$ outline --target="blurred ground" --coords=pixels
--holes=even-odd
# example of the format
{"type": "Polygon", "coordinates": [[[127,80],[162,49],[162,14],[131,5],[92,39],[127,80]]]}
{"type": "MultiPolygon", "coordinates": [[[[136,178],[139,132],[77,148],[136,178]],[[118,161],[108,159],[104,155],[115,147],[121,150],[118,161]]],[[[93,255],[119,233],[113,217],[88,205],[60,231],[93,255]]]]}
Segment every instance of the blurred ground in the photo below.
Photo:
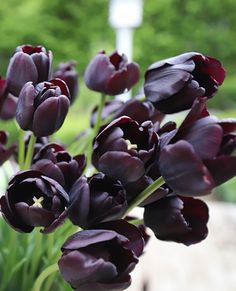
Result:
{"type": "Polygon", "coordinates": [[[132,287],[126,290],[131,291],[206,291],[212,290],[215,291],[236,291],[236,205],[219,202],[207,202],[210,210],[209,233],[207,239],[199,244],[188,247],[178,244],[159,241],[152,237],[146,249],[146,253],[140,259],[138,266],[132,274],[133,280],[132,287]],[[142,289],[146,281],[146,289],[142,289]]]}

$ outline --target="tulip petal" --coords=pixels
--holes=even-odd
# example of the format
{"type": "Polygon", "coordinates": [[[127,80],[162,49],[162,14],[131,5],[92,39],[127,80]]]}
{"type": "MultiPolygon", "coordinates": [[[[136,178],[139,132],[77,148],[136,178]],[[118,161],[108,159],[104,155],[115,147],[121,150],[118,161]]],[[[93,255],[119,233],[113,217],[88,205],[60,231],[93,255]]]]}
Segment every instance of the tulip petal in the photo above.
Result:
{"type": "Polygon", "coordinates": [[[236,156],[220,156],[210,160],[205,160],[204,163],[208,169],[212,176],[215,182],[216,186],[220,186],[219,185],[236,176],[236,156]]]}
{"type": "Polygon", "coordinates": [[[103,172],[109,176],[113,178],[121,181],[125,183],[130,182],[132,182],[138,180],[145,172],[144,164],[143,163],[139,158],[131,156],[128,153],[124,152],[117,152],[113,151],[115,152],[108,152],[101,156],[99,160],[99,169],[103,172]],[[113,165],[113,167],[110,166],[113,165]],[[132,171],[129,170],[132,169],[132,171]]]}
{"type": "Polygon", "coordinates": [[[0,199],[0,210],[3,216],[3,217],[9,225],[17,231],[27,233],[29,233],[33,231],[34,227],[24,223],[21,219],[21,218],[16,215],[15,213],[13,214],[10,209],[7,202],[6,196],[2,196],[0,199]]]}
{"type": "Polygon", "coordinates": [[[109,57],[104,54],[99,54],[91,61],[86,69],[84,77],[85,82],[88,87],[89,88],[95,91],[102,92],[106,92],[107,79],[108,80],[113,75],[115,71],[115,67],[110,63],[109,57]]]}
{"type": "Polygon", "coordinates": [[[192,126],[186,127],[186,129],[179,132],[177,134],[171,142],[178,140],[183,139],[190,143],[193,147],[197,156],[202,159],[209,159],[214,157],[219,151],[223,136],[223,131],[221,126],[215,123],[215,120],[210,117],[206,117],[196,121],[192,126]]]}
{"type": "Polygon", "coordinates": [[[33,120],[33,126],[32,130],[37,137],[47,136],[50,135],[59,129],[62,125],[68,112],[68,111],[70,104],[68,97],[62,95],[58,97],[52,97],[46,100],[41,104],[38,107],[35,112],[33,120]]]}
{"type": "Polygon", "coordinates": [[[35,84],[36,82],[37,84],[38,74],[37,69],[30,55],[20,52],[18,52],[14,54],[14,55],[11,59],[8,68],[7,73],[7,77],[9,89],[10,93],[11,93],[15,96],[19,96],[19,94],[22,88],[26,83],[30,81],[35,84]]]}
{"type": "Polygon", "coordinates": [[[163,148],[160,154],[159,165],[160,171],[167,184],[171,187],[176,194],[184,195],[189,196],[197,196],[204,195],[210,193],[215,186],[214,181],[210,173],[206,167],[197,156],[192,146],[187,142],[182,140],[172,145],[168,145],[163,148]]]}
{"type": "Polygon", "coordinates": [[[22,88],[17,105],[16,112],[16,119],[18,123],[22,129],[27,130],[32,128],[32,123],[34,111],[35,87],[34,89],[32,82],[27,82],[23,88],[22,88]]]}

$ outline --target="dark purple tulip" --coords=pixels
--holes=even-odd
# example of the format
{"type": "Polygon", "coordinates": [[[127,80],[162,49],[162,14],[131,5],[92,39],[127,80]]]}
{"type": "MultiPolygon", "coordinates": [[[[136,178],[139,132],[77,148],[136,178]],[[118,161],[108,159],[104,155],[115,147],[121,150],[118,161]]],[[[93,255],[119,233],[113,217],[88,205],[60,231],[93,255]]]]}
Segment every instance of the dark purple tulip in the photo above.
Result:
{"type": "Polygon", "coordinates": [[[217,59],[193,52],[183,54],[157,62],[151,65],[146,72],[144,89],[147,99],[152,102],[157,109],[164,113],[175,113],[190,108],[196,98],[205,96],[209,98],[213,96],[217,91],[219,86],[223,83],[225,76],[225,71],[221,64],[217,59]]]}
{"type": "Polygon", "coordinates": [[[17,173],[10,181],[5,195],[0,198],[0,208],[4,218],[11,227],[20,232],[28,233],[33,231],[34,227],[44,227],[42,232],[47,233],[54,231],[56,227],[57,227],[63,223],[67,215],[66,207],[68,206],[69,197],[63,188],[54,180],[42,175],[40,172],[29,170],[17,173]]]}
{"type": "Polygon", "coordinates": [[[208,233],[207,224],[209,218],[207,205],[201,200],[188,197],[169,196],[159,200],[145,207],[144,218],[145,225],[151,228],[158,239],[168,241],[172,241],[184,244],[188,246],[192,244],[198,243],[206,238],[208,233]]]}
{"type": "Polygon", "coordinates": [[[207,194],[215,187],[223,183],[236,175],[236,158],[233,154],[236,148],[236,135],[233,133],[236,129],[236,119],[231,119],[219,120],[215,117],[208,115],[206,108],[206,99],[200,99],[195,101],[191,110],[183,122],[179,129],[169,133],[169,138],[165,138],[165,142],[160,143],[162,149],[160,153],[159,164],[159,169],[166,182],[173,190],[176,194],[183,195],[202,195],[207,194]]]}
{"type": "Polygon", "coordinates": [[[126,192],[125,190],[119,181],[115,181],[101,173],[98,173],[89,178],[82,176],[84,177],[79,178],[73,186],[70,192],[69,191],[70,201],[68,211],[69,217],[73,224],[78,225],[84,229],[93,227],[95,224],[106,221],[109,221],[122,218],[123,215],[127,209],[126,192]]]}
{"type": "MultiPolygon", "coordinates": [[[[124,103],[122,101],[116,100],[111,100],[113,101],[109,101],[105,102],[105,104],[102,113],[102,117],[101,117],[103,122],[105,123],[107,119],[109,119],[108,122],[109,122],[114,119],[114,114],[121,108],[124,103]]],[[[92,111],[91,117],[90,119],[90,123],[91,127],[94,127],[96,121],[98,109],[98,106],[96,106],[92,111]]]]}
{"type": "Polygon", "coordinates": [[[131,225],[125,221],[115,221],[109,223],[101,224],[101,229],[84,230],[73,235],[66,241],[62,247],[63,254],[58,263],[60,271],[64,279],[70,284],[72,288],[80,291],[97,290],[101,291],[116,290],[123,290],[129,287],[131,280],[130,273],[138,262],[137,256],[142,252],[142,249],[137,249],[138,245],[144,246],[144,241],[141,232],[135,226],[131,225]]]}
{"type": "Polygon", "coordinates": [[[115,179],[119,180],[124,184],[136,181],[145,175],[146,170],[152,162],[158,146],[158,139],[157,135],[154,131],[151,121],[147,121],[141,124],[141,125],[127,116],[123,116],[113,121],[104,129],[103,129],[95,139],[93,150],[92,160],[94,165],[98,170],[115,179]]]}
{"type": "Polygon", "coordinates": [[[9,87],[8,84],[7,80],[3,79],[2,80],[0,76],[0,119],[7,120],[11,119],[15,117],[16,107],[18,99],[18,98],[9,93],[8,88],[9,87]]]}
{"type": "MultiPolygon", "coordinates": [[[[137,99],[133,98],[124,103],[124,102],[119,101],[115,100],[113,101],[107,102],[105,106],[103,111],[102,118],[104,120],[109,117],[110,117],[110,121],[123,116],[127,116],[131,118],[141,124],[145,121],[149,120],[153,123],[156,130],[158,130],[160,122],[164,119],[164,114],[156,110],[152,103],[147,101],[143,102],[137,99]]],[[[91,117],[91,122],[92,126],[94,126],[97,114],[97,107],[96,107],[91,117]]]]}
{"type": "Polygon", "coordinates": [[[86,84],[89,89],[106,94],[111,95],[115,95],[123,93],[126,90],[128,90],[137,83],[140,77],[140,72],[139,65],[135,63],[128,63],[127,57],[124,54],[120,55],[116,52],[115,52],[109,56],[106,55],[104,51],[100,53],[91,61],[86,69],[84,78],[86,84]]]}
{"type": "Polygon", "coordinates": [[[8,88],[7,80],[1,78],[1,75],[0,78],[0,109],[2,108],[2,104],[3,104],[7,95],[7,86],[8,88]]]}
{"type": "Polygon", "coordinates": [[[74,183],[81,175],[86,165],[86,157],[83,155],[77,155],[73,157],[64,149],[64,147],[56,143],[51,143],[42,147],[34,157],[33,162],[32,169],[42,172],[45,175],[55,180],[61,184],[63,188],[69,191],[74,183]]]}
{"type": "Polygon", "coordinates": [[[52,134],[58,130],[62,125],[68,112],[70,104],[70,100],[68,88],[65,83],[65,82],[59,79],[54,79],[48,82],[44,82],[37,84],[35,87],[31,81],[25,84],[20,93],[16,111],[16,119],[21,128],[25,130],[31,130],[38,137],[47,136],[52,134]]]}
{"type": "Polygon", "coordinates": [[[66,63],[60,63],[55,71],[53,75],[54,78],[58,78],[63,80],[67,85],[70,93],[71,99],[71,103],[73,103],[75,99],[78,95],[79,87],[79,75],[75,67],[76,66],[76,62],[74,61],[70,61],[66,63]]]}
{"type": "Polygon", "coordinates": [[[5,120],[9,120],[15,118],[17,104],[18,98],[9,93],[8,93],[0,109],[0,119],[5,120]]]}
{"type": "Polygon", "coordinates": [[[8,138],[8,134],[4,131],[0,130],[0,166],[11,157],[15,150],[16,146],[17,145],[13,145],[8,148],[5,147],[6,143],[7,145],[8,138]]]}
{"type": "Polygon", "coordinates": [[[31,81],[35,85],[40,82],[47,81],[51,78],[51,71],[52,55],[51,50],[47,52],[45,48],[42,46],[23,45],[17,47],[14,54],[9,63],[7,71],[7,77],[9,88],[9,92],[18,97],[22,88],[27,82],[31,81]]]}

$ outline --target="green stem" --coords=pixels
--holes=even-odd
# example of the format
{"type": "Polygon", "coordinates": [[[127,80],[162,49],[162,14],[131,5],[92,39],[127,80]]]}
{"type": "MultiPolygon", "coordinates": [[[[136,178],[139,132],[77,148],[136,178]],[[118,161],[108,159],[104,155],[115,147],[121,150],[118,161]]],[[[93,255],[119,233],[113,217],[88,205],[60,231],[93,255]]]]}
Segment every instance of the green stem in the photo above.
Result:
{"type": "Polygon", "coordinates": [[[123,217],[123,218],[127,216],[130,212],[130,211],[136,207],[146,199],[158,189],[162,186],[165,182],[162,176],[161,176],[151,184],[144,190],[132,201],[123,217]]]}
{"type": "Polygon", "coordinates": [[[34,287],[33,285],[32,291],[40,291],[43,283],[44,283],[45,279],[53,273],[57,271],[58,271],[58,267],[57,263],[54,264],[49,266],[40,274],[35,282],[34,287]]]}
{"type": "Polygon", "coordinates": [[[99,131],[101,124],[102,118],[102,114],[106,99],[106,95],[102,93],[99,106],[97,114],[96,120],[93,131],[93,135],[92,135],[90,140],[89,141],[87,156],[87,169],[90,168],[91,164],[92,155],[93,145],[93,141],[99,131]]]}
{"type": "Polygon", "coordinates": [[[144,220],[142,219],[135,219],[127,222],[131,223],[129,224],[137,225],[144,224],[144,220]]]}
{"type": "Polygon", "coordinates": [[[28,146],[26,157],[24,165],[24,169],[29,169],[31,166],[32,159],[33,155],[35,142],[36,142],[36,138],[34,134],[32,132],[28,146]]]}
{"type": "Polygon", "coordinates": [[[24,168],[25,149],[25,144],[24,137],[25,131],[20,128],[19,129],[18,146],[18,161],[20,169],[23,170],[24,168]]]}
{"type": "Polygon", "coordinates": [[[39,230],[35,230],[33,237],[33,241],[32,242],[34,245],[34,250],[36,251],[33,251],[31,260],[30,261],[30,268],[28,276],[30,276],[32,279],[32,281],[34,277],[35,279],[35,275],[36,275],[40,265],[41,256],[41,252],[43,244],[43,237],[42,232],[41,234],[39,230]]]}

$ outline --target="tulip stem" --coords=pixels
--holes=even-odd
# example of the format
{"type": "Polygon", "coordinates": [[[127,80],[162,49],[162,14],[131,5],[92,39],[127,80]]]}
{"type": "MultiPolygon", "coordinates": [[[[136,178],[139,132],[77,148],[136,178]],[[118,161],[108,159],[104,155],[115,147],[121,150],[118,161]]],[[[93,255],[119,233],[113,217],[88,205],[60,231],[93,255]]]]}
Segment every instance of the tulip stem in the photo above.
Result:
{"type": "Polygon", "coordinates": [[[56,263],[54,264],[49,266],[40,274],[35,282],[34,287],[33,285],[32,291],[38,291],[42,290],[42,285],[47,277],[53,273],[57,271],[58,271],[58,264],[56,263]]]}
{"type": "Polygon", "coordinates": [[[89,143],[87,157],[87,168],[89,169],[91,165],[92,156],[93,146],[93,141],[99,131],[101,124],[102,118],[102,114],[106,99],[106,95],[105,94],[101,94],[100,104],[99,105],[96,120],[93,131],[93,133],[90,139],[89,138],[89,143]]]}
{"type": "Polygon", "coordinates": [[[18,160],[19,168],[22,170],[24,167],[25,149],[25,145],[24,136],[25,131],[20,128],[19,129],[18,146],[18,160]]]}
{"type": "Polygon", "coordinates": [[[24,170],[29,169],[31,166],[32,159],[34,151],[34,147],[36,140],[36,138],[34,134],[32,132],[28,146],[26,157],[24,165],[24,170]]]}
{"type": "Polygon", "coordinates": [[[158,189],[162,186],[165,182],[162,176],[161,176],[140,193],[136,198],[132,201],[123,217],[124,218],[129,214],[131,210],[132,210],[136,207],[146,199],[158,189]]]}

